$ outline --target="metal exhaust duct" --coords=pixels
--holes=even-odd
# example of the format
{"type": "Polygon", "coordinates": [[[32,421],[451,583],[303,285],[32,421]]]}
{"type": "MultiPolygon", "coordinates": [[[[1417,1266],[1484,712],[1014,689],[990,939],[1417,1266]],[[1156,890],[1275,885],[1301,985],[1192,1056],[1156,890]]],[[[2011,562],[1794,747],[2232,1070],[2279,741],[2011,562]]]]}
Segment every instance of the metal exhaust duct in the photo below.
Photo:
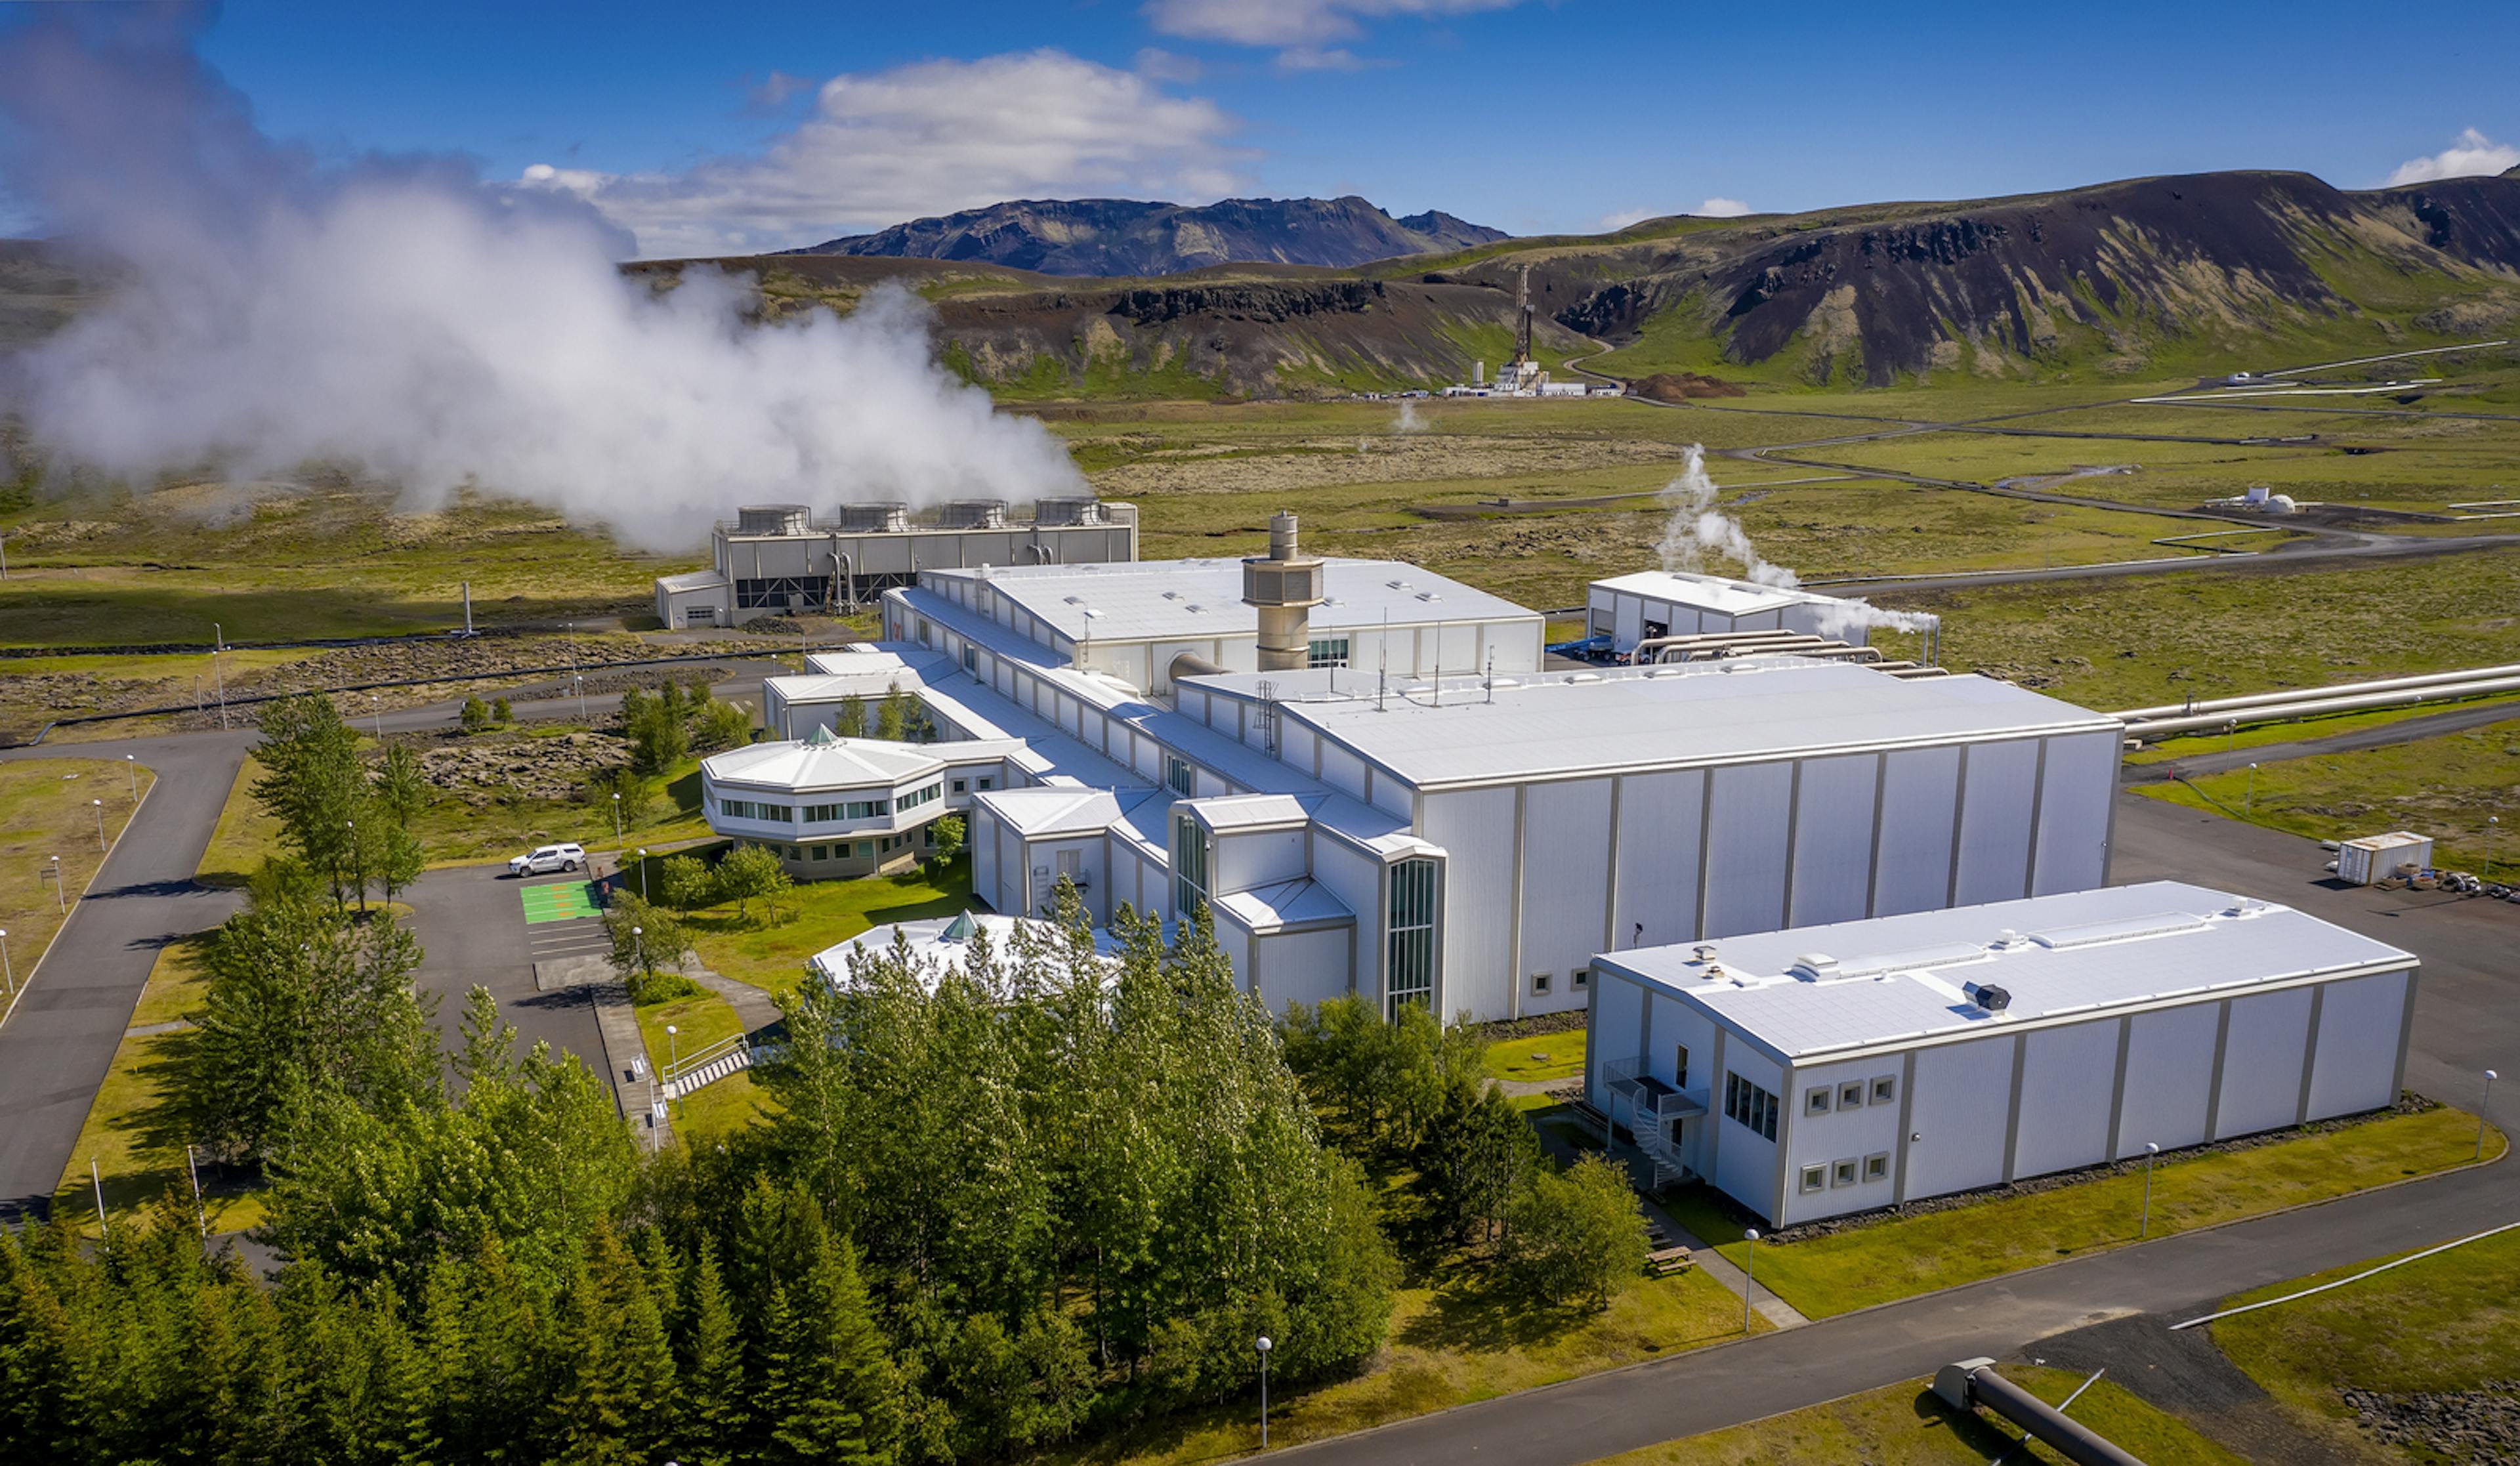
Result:
{"type": "Polygon", "coordinates": [[[2145,1466],[2141,1460],[1996,1373],[1992,1359],[1979,1357],[1944,1365],[1937,1373],[1932,1391],[1955,1410],[1966,1413],[1982,1407],[2007,1419],[2077,1466],[2145,1466]]]}
{"type": "Polygon", "coordinates": [[[1318,559],[1301,556],[1298,546],[1298,522],[1296,514],[1279,511],[1270,519],[1270,555],[1243,560],[1244,602],[1258,609],[1257,665],[1262,672],[1303,670],[1310,662],[1309,608],[1323,601],[1324,564],[1318,559]]]}

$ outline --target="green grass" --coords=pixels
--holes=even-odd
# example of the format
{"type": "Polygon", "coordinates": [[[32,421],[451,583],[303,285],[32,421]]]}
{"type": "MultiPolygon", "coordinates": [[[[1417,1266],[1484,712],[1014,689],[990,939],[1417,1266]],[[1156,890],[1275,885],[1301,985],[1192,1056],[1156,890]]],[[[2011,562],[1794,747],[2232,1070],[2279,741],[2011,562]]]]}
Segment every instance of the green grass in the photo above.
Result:
{"type": "Polygon", "coordinates": [[[1586,1033],[1579,1028],[1558,1032],[1503,1040],[1488,1044],[1483,1061],[1486,1074],[1497,1079],[1519,1082],[1545,1082],[1571,1079],[1583,1073],[1586,1033]]]}
{"type": "MultiPolygon", "coordinates": [[[[2208,1324],[2217,1345],[2301,1422],[2343,1443],[2369,1444],[2339,1396],[2348,1387],[2396,1394],[2485,1390],[2501,1393],[2520,1375],[2520,1232],[2507,1232],[2305,1299],[2208,1324]]],[[[2224,1308],[2283,1296],[2352,1275],[2387,1259],[2376,1259],[2227,1299],[2224,1308]]]]}
{"type": "MultiPolygon", "coordinates": [[[[1923,1381],[1912,1381],[1754,1422],[1602,1458],[1593,1466],[1799,1466],[1803,1463],[1861,1462],[1868,1466],[1942,1466],[1946,1463],[2043,1463],[2062,1460],[2043,1445],[2016,1446],[2021,1432],[1996,1417],[1952,1411],[1923,1381]]],[[[2175,1417],[2148,1404],[2105,1377],[2075,1400],[2068,1414],[2151,1466],[2237,1466],[2246,1459],[2224,1449],[2175,1417]]],[[[2002,1375],[2051,1404],[2061,1403],[2084,1381],[2080,1375],[2033,1366],[2005,1366],[2002,1375]]]]}
{"type": "Polygon", "coordinates": [[[699,958],[708,969],[776,994],[792,987],[811,955],[882,924],[957,914],[970,905],[968,857],[945,864],[891,876],[800,883],[777,903],[774,916],[766,916],[756,901],[748,917],[730,905],[691,913],[685,921],[699,958]]]}
{"type": "MultiPolygon", "coordinates": [[[[1995,1194],[1967,1206],[1882,1221],[1834,1234],[1758,1246],[1758,1280],[1809,1317],[1827,1316],[2135,1243],[2144,1181],[2140,1166],[2027,1195],[1995,1194]]],[[[2149,1235],[2167,1235],[2326,1199],[2469,1163],[2476,1134],[2475,1116],[2446,1107],[2375,1120],[2236,1151],[2166,1158],[2154,1170],[2149,1235]]],[[[1727,1219],[1701,1191],[1681,1195],[1668,1207],[1677,1222],[1702,1238],[1730,1237],[1717,1250],[1739,1266],[1747,1250],[1738,1224],[1727,1219]]],[[[2502,1144],[2498,1131],[2486,1150],[2493,1157],[2502,1144]]]]}
{"type": "MultiPolygon", "coordinates": [[[[123,760],[60,759],[46,758],[0,764],[0,928],[7,930],[7,964],[20,988],[28,982],[69,908],[74,909],[104,860],[96,800],[101,800],[103,841],[115,840],[138,806],[131,793],[134,776],[123,760]],[[58,883],[47,872],[58,868],[58,883]]],[[[144,799],[154,782],[154,773],[143,766],[136,771],[137,787],[144,799]]],[[[10,1003],[5,986],[0,986],[0,1011],[10,1003]]]]}
{"type": "MultiPolygon", "coordinates": [[[[1473,1291],[1402,1290],[1387,1346],[1359,1377],[1272,1395],[1272,1446],[1291,1445],[1741,1337],[1738,1297],[1691,1270],[1665,1279],[1638,1281],[1598,1315],[1508,1309],[1473,1291]]],[[[1248,1404],[1238,1401],[1226,1407],[1159,1420],[1073,1449],[1042,1453],[1043,1461],[1136,1466],[1189,1466],[1257,1449],[1257,1429],[1248,1404]]]]}
{"type": "Polygon", "coordinates": [[[197,870],[197,878],[206,884],[241,887],[261,864],[280,849],[281,821],[263,811],[251,793],[251,785],[268,772],[249,754],[243,762],[197,870]]]}
{"type": "MultiPolygon", "coordinates": [[[[2487,873],[2486,821],[2520,805],[2520,717],[2473,730],[2374,748],[2262,762],[2257,769],[2195,777],[2187,783],[2166,782],[2136,786],[2145,796],[2220,814],[2239,812],[2252,822],[2315,838],[2341,839],[2409,828],[2435,837],[2433,864],[2487,873]]],[[[2520,868],[2520,831],[2502,828],[2493,853],[2495,873],[2506,879],[2520,868]]]]}

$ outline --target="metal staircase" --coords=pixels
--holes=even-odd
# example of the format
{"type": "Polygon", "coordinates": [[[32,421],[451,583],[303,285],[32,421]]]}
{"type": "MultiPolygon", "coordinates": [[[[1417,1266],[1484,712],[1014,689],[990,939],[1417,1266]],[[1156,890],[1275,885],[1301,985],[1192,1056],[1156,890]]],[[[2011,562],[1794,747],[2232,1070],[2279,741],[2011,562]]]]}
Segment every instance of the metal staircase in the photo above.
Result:
{"type": "Polygon", "coordinates": [[[748,1035],[739,1034],[669,1065],[660,1071],[660,1090],[666,1099],[680,1099],[709,1084],[749,1067],[754,1063],[754,1050],[748,1035]]]}
{"type": "Polygon", "coordinates": [[[1606,1116],[1613,1132],[1619,1123],[1623,1104],[1627,1113],[1626,1123],[1640,1154],[1653,1167],[1651,1190],[1657,1191],[1696,1177],[1683,1157],[1680,1131],[1683,1122],[1706,1116],[1705,1102],[1674,1088],[1645,1071],[1638,1059],[1611,1060],[1604,1068],[1602,1090],[1608,1102],[1606,1116]]]}

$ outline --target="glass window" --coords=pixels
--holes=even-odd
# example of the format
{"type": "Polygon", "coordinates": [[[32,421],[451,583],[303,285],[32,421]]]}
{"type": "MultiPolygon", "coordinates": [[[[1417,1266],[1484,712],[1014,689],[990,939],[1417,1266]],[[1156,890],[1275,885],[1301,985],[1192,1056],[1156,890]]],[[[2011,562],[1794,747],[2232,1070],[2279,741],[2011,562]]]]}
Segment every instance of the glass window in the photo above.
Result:
{"type": "Polygon", "coordinates": [[[1825,1167],[1819,1165],[1802,1167],[1800,1175],[1800,1189],[1806,1193],[1817,1192],[1823,1189],[1825,1182],[1825,1167]]]}
{"type": "Polygon", "coordinates": [[[1315,668],[1329,667],[1343,668],[1350,665],[1350,643],[1348,638],[1332,638],[1311,639],[1308,649],[1308,666],[1315,668]]]}
{"type": "Polygon", "coordinates": [[[1688,1083],[1689,1049],[1686,1044],[1676,1045],[1674,1088],[1686,1089],[1688,1083]]]}
{"type": "Polygon", "coordinates": [[[1209,861],[1212,848],[1210,834],[1198,821],[1185,817],[1174,821],[1174,849],[1175,906],[1177,912],[1188,916],[1206,901],[1209,878],[1209,861]]]}
{"type": "Polygon", "coordinates": [[[1806,1113],[1813,1115],[1827,1113],[1831,1106],[1831,1090],[1826,1087],[1818,1087],[1808,1090],[1806,1097],[1806,1113]]]}
{"type": "Polygon", "coordinates": [[[1897,1083],[1895,1077],[1881,1076],[1873,1079],[1871,1083],[1871,1103],[1880,1104],[1891,1102],[1895,1098],[1897,1083]]]}
{"type": "Polygon", "coordinates": [[[1864,1177],[1866,1181],[1879,1181],[1888,1178],[1890,1158],[1887,1152],[1868,1156],[1864,1162],[1864,1177]]]}
{"type": "Polygon", "coordinates": [[[1857,1183],[1858,1162],[1853,1159],[1837,1160],[1832,1167],[1832,1184],[1838,1186],[1849,1186],[1857,1183]]]}
{"type": "Polygon", "coordinates": [[[993,789],[994,781],[994,777],[984,777],[977,779],[976,788],[981,791],[987,791],[993,789]]]}
{"type": "Polygon", "coordinates": [[[1840,1110],[1859,1108],[1864,1104],[1865,1087],[1862,1081],[1842,1083],[1838,1088],[1837,1104],[1840,1110]]]}
{"type": "Polygon", "coordinates": [[[1728,1071],[1725,1113],[1727,1117],[1772,1141],[1776,1138],[1778,1108],[1776,1096],[1758,1086],[1728,1071]]]}
{"type": "Polygon", "coordinates": [[[1194,796],[1195,776],[1192,765],[1177,756],[1166,755],[1166,781],[1168,786],[1181,796],[1186,798],[1194,796]]]}
{"type": "Polygon", "coordinates": [[[1546,995],[1550,991],[1552,974],[1544,972],[1532,975],[1532,990],[1535,995],[1546,995]]]}
{"type": "Polygon", "coordinates": [[[967,780],[958,778],[952,781],[952,792],[958,795],[967,793],[967,780]]]}
{"type": "Polygon", "coordinates": [[[1589,988],[1589,981],[1590,971],[1589,967],[1580,967],[1572,970],[1570,981],[1572,989],[1583,990],[1589,988]]]}
{"type": "Polygon", "coordinates": [[[811,859],[818,864],[829,860],[829,847],[824,845],[812,846],[811,859]]]}
{"type": "Polygon", "coordinates": [[[1438,955],[1436,926],[1440,879],[1438,862],[1424,857],[1398,862],[1388,869],[1389,890],[1386,930],[1386,997],[1389,1009],[1396,1012],[1402,1004],[1432,1002],[1438,955]]]}

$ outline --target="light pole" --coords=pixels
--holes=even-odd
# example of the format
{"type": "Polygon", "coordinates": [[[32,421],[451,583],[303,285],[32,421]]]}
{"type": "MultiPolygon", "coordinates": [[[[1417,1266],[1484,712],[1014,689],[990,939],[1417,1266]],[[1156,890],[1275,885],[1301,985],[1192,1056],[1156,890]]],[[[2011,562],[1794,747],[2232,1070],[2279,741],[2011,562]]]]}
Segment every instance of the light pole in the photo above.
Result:
{"type": "Polygon", "coordinates": [[[15,995],[14,980],[14,969],[7,955],[6,940],[8,934],[5,929],[0,929],[0,978],[5,978],[8,993],[13,1000],[15,995]]]}
{"type": "Polygon", "coordinates": [[[641,896],[643,903],[649,901],[648,872],[647,864],[649,853],[646,848],[641,848],[638,852],[640,864],[641,885],[641,896]]]}
{"type": "Polygon", "coordinates": [[[616,791],[611,794],[611,802],[616,823],[616,847],[620,844],[624,837],[621,797],[620,793],[616,791]]]}
{"type": "Polygon", "coordinates": [[[678,1099],[678,1093],[673,1087],[678,1067],[678,1027],[670,1024],[665,1027],[669,1038],[669,1066],[667,1071],[668,1090],[669,1098],[678,1099]]]}
{"type": "Polygon", "coordinates": [[[212,657],[214,678],[222,731],[230,728],[224,694],[223,672],[219,654],[224,650],[223,630],[219,623],[214,622],[214,644],[212,657]]]}
{"type": "MultiPolygon", "coordinates": [[[[644,927],[634,925],[632,929],[635,958],[644,975],[653,976],[648,965],[644,949],[644,927]]],[[[669,1026],[669,1033],[673,1032],[669,1026]]]]}
{"type": "Polygon", "coordinates": [[[2479,1122],[2476,1146],[2476,1159],[2481,1161],[2484,1138],[2490,1111],[2492,1083],[2498,1077],[2496,1071],[2488,1069],[2483,1074],[2485,1084],[2483,1099],[2480,1107],[2479,1122]]]}
{"type": "Polygon", "coordinates": [[[2244,819],[2250,818],[2253,812],[2254,777],[2258,767],[2257,762],[2251,762],[2248,766],[2247,783],[2244,795],[2244,819]]]}
{"type": "Polygon", "coordinates": [[[2495,866],[2494,857],[2495,838],[2498,824],[2498,816],[2488,816],[2487,822],[2486,851],[2484,878],[2491,882],[2495,866]]]}
{"type": "Polygon", "coordinates": [[[56,890],[58,911],[66,916],[67,908],[63,875],[59,855],[50,856],[50,866],[46,873],[53,882],[56,890]]]}
{"type": "Polygon", "coordinates": [[[107,850],[108,846],[102,815],[102,798],[96,798],[91,801],[96,821],[98,842],[101,855],[107,850]]]}
{"type": "Polygon", "coordinates": [[[582,674],[575,674],[573,678],[580,706],[582,722],[588,721],[588,713],[583,685],[584,680],[582,674]]]}
{"type": "Polygon", "coordinates": [[[2152,1187],[2153,1162],[2159,1151],[2158,1143],[2146,1142],[2146,1149],[2142,1208],[2139,1222],[2139,1240],[2148,1235],[2148,1224],[2149,1203],[2152,1187]]]}
{"type": "Polygon", "coordinates": [[[131,795],[136,803],[138,796],[136,782],[136,755],[126,754],[126,766],[129,778],[131,795]]]}
{"type": "Polygon", "coordinates": [[[354,879],[357,885],[361,913],[367,911],[364,876],[363,852],[355,832],[355,821],[345,821],[345,827],[354,865],[354,879]]]}
{"type": "Polygon", "coordinates": [[[1262,1335],[1255,1341],[1260,1366],[1260,1407],[1261,1446],[1265,1449],[1268,1444],[1268,1359],[1274,1344],[1268,1336],[1262,1335]]]}
{"type": "Polygon", "coordinates": [[[1744,1319],[1743,1328],[1746,1336],[1751,1330],[1752,1298],[1755,1292],[1755,1245],[1760,1236],[1758,1230],[1753,1227],[1745,1229],[1744,1236],[1747,1245],[1745,1253],[1744,1319]]]}
{"type": "Polygon", "coordinates": [[[382,739],[381,700],[379,693],[370,692],[368,696],[372,706],[372,715],[375,721],[375,730],[377,738],[382,739]]]}

